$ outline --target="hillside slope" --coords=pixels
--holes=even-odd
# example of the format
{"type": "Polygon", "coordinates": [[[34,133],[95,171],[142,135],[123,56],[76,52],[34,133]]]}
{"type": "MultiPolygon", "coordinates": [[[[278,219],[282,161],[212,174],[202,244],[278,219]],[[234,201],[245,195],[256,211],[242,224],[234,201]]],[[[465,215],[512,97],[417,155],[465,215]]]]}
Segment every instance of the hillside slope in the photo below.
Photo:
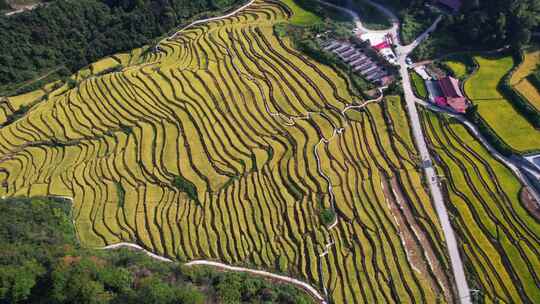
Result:
{"type": "Polygon", "coordinates": [[[337,303],[417,302],[453,301],[452,288],[441,230],[417,166],[417,156],[409,131],[407,119],[399,98],[388,98],[386,105],[372,104],[361,110],[342,111],[349,105],[363,103],[360,98],[352,95],[347,79],[333,69],[317,63],[294,50],[288,40],[274,35],[273,25],[288,21],[293,12],[277,1],[259,0],[238,15],[189,29],[160,45],[161,52],[136,56],[118,55],[124,66],[119,70],[82,79],[70,89],[67,85],[50,93],[27,112],[0,129],[0,196],[52,195],[73,197],[75,226],[83,246],[98,247],[123,241],[136,243],[157,254],[181,261],[207,259],[289,274],[310,283],[337,303]],[[327,213],[335,213],[337,221],[329,226],[322,219],[327,213]]]}

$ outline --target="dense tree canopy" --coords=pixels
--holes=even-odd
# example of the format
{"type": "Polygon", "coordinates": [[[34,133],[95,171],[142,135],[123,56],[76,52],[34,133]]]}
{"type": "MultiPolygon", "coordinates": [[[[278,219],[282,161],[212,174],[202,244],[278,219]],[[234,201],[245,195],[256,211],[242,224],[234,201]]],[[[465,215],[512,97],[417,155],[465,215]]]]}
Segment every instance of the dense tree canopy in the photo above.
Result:
{"type": "Polygon", "coordinates": [[[540,22],[540,0],[471,0],[469,1],[463,1],[463,8],[461,13],[451,19],[451,28],[461,42],[481,44],[487,44],[495,46],[500,46],[506,44],[510,44],[517,47],[529,42],[532,30],[539,26],[540,22]]]}
{"type": "Polygon", "coordinates": [[[73,72],[103,57],[117,52],[130,50],[148,43],[197,14],[223,9],[242,0],[58,0],[42,8],[8,17],[0,16],[0,49],[0,89],[6,89],[7,85],[20,83],[37,77],[54,68],[64,65],[73,72]]]}

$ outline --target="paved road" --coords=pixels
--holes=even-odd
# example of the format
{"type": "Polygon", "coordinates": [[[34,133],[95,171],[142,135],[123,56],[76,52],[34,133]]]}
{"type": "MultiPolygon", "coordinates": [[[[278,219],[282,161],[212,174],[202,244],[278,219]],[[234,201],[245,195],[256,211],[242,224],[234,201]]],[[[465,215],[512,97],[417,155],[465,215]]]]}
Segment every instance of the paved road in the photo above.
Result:
{"type": "Polygon", "coordinates": [[[157,49],[159,49],[159,46],[162,42],[170,40],[175,38],[175,36],[179,34],[185,30],[196,25],[219,20],[231,17],[250,6],[255,2],[255,0],[251,0],[247,2],[247,3],[233,11],[225,15],[197,20],[185,26],[179,30],[175,32],[172,36],[168,37],[165,38],[158,42],[156,46],[157,49]]]}
{"type": "Polygon", "coordinates": [[[373,5],[381,10],[384,10],[384,12],[389,18],[392,24],[392,25],[389,29],[379,30],[373,30],[368,28],[363,24],[359,15],[354,11],[344,7],[338,6],[334,4],[321,0],[315,0],[322,4],[342,11],[351,16],[355,24],[356,28],[363,32],[370,33],[379,33],[383,34],[390,33],[394,35],[398,31],[399,25],[399,21],[397,17],[390,11],[378,4],[368,0],[364,0],[369,4],[373,5]]]}
{"type": "Polygon", "coordinates": [[[9,17],[20,13],[32,10],[38,7],[47,4],[42,3],[38,3],[36,4],[25,6],[19,9],[5,13],[4,15],[9,17]]]}
{"type": "Polygon", "coordinates": [[[364,0],[376,7],[389,17],[393,25],[390,29],[379,31],[370,30],[363,25],[357,13],[348,9],[331,4],[321,0],[316,0],[322,3],[339,9],[346,12],[354,18],[357,27],[362,31],[368,33],[391,33],[397,43],[398,62],[400,66],[400,73],[402,78],[404,93],[413,133],[417,147],[419,151],[431,194],[445,237],[457,290],[460,304],[470,304],[470,290],[466,278],[464,269],[454,231],[450,221],[435,169],[432,165],[432,161],[424,136],[416,106],[418,100],[413,93],[406,62],[407,56],[436,29],[438,23],[443,19],[440,15],[433,24],[410,44],[404,46],[399,43],[399,21],[392,11],[381,5],[371,0],[364,0]]]}
{"type": "MultiPolygon", "coordinates": [[[[233,266],[213,261],[205,260],[196,260],[183,264],[187,266],[204,265],[211,266],[230,271],[249,273],[285,282],[293,284],[303,289],[308,292],[322,304],[326,304],[326,303],[322,295],[312,286],[306,283],[291,277],[275,274],[265,271],[233,266]]],[[[136,244],[123,242],[101,247],[102,250],[112,250],[122,248],[130,248],[138,250],[155,259],[164,262],[173,262],[171,259],[157,255],[136,244]]]]}
{"type": "MultiPolygon", "coordinates": [[[[426,32],[410,45],[398,48],[399,52],[398,62],[400,66],[400,72],[402,79],[404,93],[414,138],[424,167],[424,172],[427,179],[433,201],[444,233],[453,273],[460,303],[465,304],[471,303],[470,298],[470,292],[459,250],[459,246],[456,240],[454,231],[450,221],[435,169],[432,165],[432,161],[427,146],[421,125],[416,105],[419,100],[414,95],[407,67],[405,60],[408,55],[421,41],[427,37],[426,32]]],[[[430,28],[427,32],[435,28],[430,28]]]]}
{"type": "Polygon", "coordinates": [[[443,15],[440,15],[431,26],[427,29],[419,36],[412,42],[410,44],[398,47],[398,53],[404,53],[408,54],[412,52],[418,45],[428,38],[431,33],[435,30],[439,23],[442,19],[443,15]]]}

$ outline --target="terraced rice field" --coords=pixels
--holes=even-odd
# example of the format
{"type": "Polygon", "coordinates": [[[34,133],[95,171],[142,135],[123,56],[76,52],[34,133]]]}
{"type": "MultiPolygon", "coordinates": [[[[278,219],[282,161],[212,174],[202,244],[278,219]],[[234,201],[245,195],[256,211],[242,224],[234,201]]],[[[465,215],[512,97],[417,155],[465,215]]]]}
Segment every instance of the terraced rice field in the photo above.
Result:
{"type": "Polygon", "coordinates": [[[428,95],[427,89],[423,78],[416,72],[412,71],[411,74],[411,79],[413,83],[415,91],[415,93],[418,97],[422,99],[427,99],[428,95]]]}
{"type": "Polygon", "coordinates": [[[488,58],[477,56],[473,58],[479,63],[479,69],[465,83],[465,91],[467,95],[473,103],[478,104],[478,111],[481,116],[496,133],[500,137],[509,145],[516,150],[522,152],[535,151],[540,149],[540,131],[536,129],[519,113],[515,110],[509,101],[502,96],[497,87],[502,78],[513,68],[513,58],[509,56],[500,58],[488,58]]]}
{"type": "Polygon", "coordinates": [[[512,303],[538,303],[540,299],[539,277],[540,273],[540,223],[530,215],[519,200],[520,183],[510,170],[491,156],[478,141],[474,139],[462,125],[442,116],[423,111],[422,121],[431,150],[437,155],[438,172],[445,177],[443,184],[448,194],[448,205],[456,232],[462,243],[462,252],[471,283],[470,288],[481,290],[475,297],[478,303],[482,302],[491,303],[497,302],[512,303]]]}
{"type": "Polygon", "coordinates": [[[284,273],[310,283],[336,303],[383,303],[390,302],[429,303],[453,301],[452,280],[440,227],[417,165],[418,160],[400,97],[390,97],[382,104],[373,103],[360,110],[342,111],[349,105],[363,103],[360,98],[352,95],[347,81],[329,67],[318,64],[293,49],[290,42],[273,34],[273,24],[291,21],[292,10],[278,2],[260,0],[233,17],[191,28],[160,46],[162,52],[116,56],[125,66],[122,71],[83,79],[76,88],[60,90],[36,105],[24,116],[0,129],[0,196],[27,196],[50,195],[72,197],[74,221],[79,239],[84,246],[97,247],[122,242],[135,243],[157,254],[181,261],[206,259],[284,273]],[[330,228],[321,223],[320,212],[328,208],[335,208],[338,222],[330,228]]]}
{"type": "Polygon", "coordinates": [[[522,94],[536,109],[540,111],[540,92],[527,78],[537,67],[540,63],[540,49],[536,48],[535,49],[527,51],[524,56],[524,61],[511,77],[510,83],[514,88],[516,90],[522,94]]]}
{"type": "Polygon", "coordinates": [[[467,75],[467,67],[463,62],[455,60],[447,60],[449,61],[444,61],[444,63],[447,67],[451,69],[454,74],[455,78],[462,79],[467,75]]]}

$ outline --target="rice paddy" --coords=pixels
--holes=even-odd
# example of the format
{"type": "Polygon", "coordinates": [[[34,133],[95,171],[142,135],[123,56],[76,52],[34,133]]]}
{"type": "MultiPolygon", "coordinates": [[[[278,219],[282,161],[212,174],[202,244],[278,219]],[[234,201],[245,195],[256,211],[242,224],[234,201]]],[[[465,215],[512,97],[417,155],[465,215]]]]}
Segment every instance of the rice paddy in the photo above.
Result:
{"type": "Polygon", "coordinates": [[[415,92],[418,98],[425,99],[428,97],[428,94],[426,86],[424,80],[417,72],[413,71],[411,73],[411,79],[413,83],[415,92]]]}
{"type": "Polygon", "coordinates": [[[461,248],[467,270],[471,288],[479,290],[474,297],[476,303],[492,303],[496,302],[513,303],[536,303],[540,301],[540,290],[538,286],[540,241],[538,237],[540,232],[540,224],[524,207],[519,198],[521,184],[509,169],[492,157],[484,147],[468,133],[464,126],[440,115],[424,111],[421,116],[430,147],[433,153],[437,155],[436,162],[440,174],[444,176],[443,185],[447,193],[448,205],[456,232],[462,244],[461,248]]]}
{"type": "MultiPolygon", "coordinates": [[[[41,90],[22,96],[11,97],[1,103],[0,120],[22,106],[30,110],[0,128],[0,196],[64,196],[73,198],[73,218],[79,241],[86,247],[100,247],[121,242],[131,242],[159,255],[181,262],[204,259],[286,274],[311,284],[334,303],[452,303],[457,301],[442,232],[421,172],[406,113],[400,96],[388,96],[381,102],[360,106],[365,101],[353,93],[342,74],[298,52],[287,38],[274,35],[273,25],[283,22],[302,23],[314,17],[289,1],[259,0],[235,16],[193,27],[162,43],[158,53],[140,49],[103,59],[74,75],[77,86],[41,90]],[[323,223],[321,214],[328,210],[335,212],[336,223],[323,223]]],[[[423,114],[424,127],[434,150],[439,154],[438,167],[447,180],[449,200],[473,285],[480,290],[485,301],[540,302],[537,280],[539,227],[520,204],[517,194],[522,186],[509,170],[496,161],[461,127],[433,114],[423,114]]]]}
{"type": "Polygon", "coordinates": [[[534,48],[526,51],[524,55],[524,59],[522,63],[512,76],[510,83],[519,93],[527,99],[529,103],[535,107],[540,112],[540,94],[539,89],[534,86],[527,77],[535,71],[540,63],[540,49],[537,47],[534,48]]]}
{"type": "Polygon", "coordinates": [[[480,68],[464,83],[465,91],[467,95],[473,103],[478,105],[478,112],[480,115],[502,140],[514,149],[523,153],[540,149],[540,130],[535,129],[521,114],[517,112],[508,100],[507,101],[498,89],[498,85],[506,74],[511,70],[514,64],[512,57],[508,56],[499,58],[489,58],[478,56],[474,57],[480,68]]]}
{"type": "Polygon", "coordinates": [[[204,259],[284,273],[310,283],[335,303],[413,302],[418,303],[451,302],[454,298],[442,232],[417,165],[418,159],[409,131],[408,122],[399,97],[390,97],[384,102],[342,112],[347,106],[360,104],[363,100],[349,91],[346,79],[329,67],[317,63],[295,50],[288,39],[274,36],[273,24],[294,20],[294,11],[280,2],[260,0],[233,17],[190,28],[160,45],[161,52],[133,51],[93,65],[90,72],[101,71],[119,62],[124,68],[101,75],[80,75],[77,87],[60,90],[34,105],[26,114],[0,129],[0,195],[9,197],[51,195],[73,197],[73,218],[79,239],[84,246],[99,247],[120,242],[135,243],[154,253],[180,261],[204,259]],[[337,223],[328,227],[321,222],[321,211],[335,209],[337,223]]]}
{"type": "Polygon", "coordinates": [[[467,75],[467,68],[466,64],[460,61],[454,60],[447,60],[449,61],[444,61],[444,63],[454,74],[455,78],[462,79],[467,75]]]}

